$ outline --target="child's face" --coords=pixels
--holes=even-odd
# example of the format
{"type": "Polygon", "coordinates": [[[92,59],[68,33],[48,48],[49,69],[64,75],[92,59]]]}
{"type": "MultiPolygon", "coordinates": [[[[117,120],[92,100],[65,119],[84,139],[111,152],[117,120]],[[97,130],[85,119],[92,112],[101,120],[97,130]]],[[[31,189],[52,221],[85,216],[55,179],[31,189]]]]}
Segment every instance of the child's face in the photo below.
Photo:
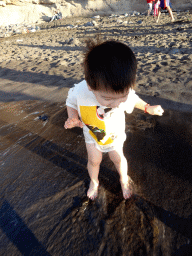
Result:
{"type": "Polygon", "coordinates": [[[109,107],[111,108],[115,108],[119,106],[120,104],[121,103],[126,101],[128,96],[129,90],[123,93],[118,93],[106,91],[98,91],[92,90],[88,85],[89,90],[93,92],[98,102],[103,106],[109,107]]]}

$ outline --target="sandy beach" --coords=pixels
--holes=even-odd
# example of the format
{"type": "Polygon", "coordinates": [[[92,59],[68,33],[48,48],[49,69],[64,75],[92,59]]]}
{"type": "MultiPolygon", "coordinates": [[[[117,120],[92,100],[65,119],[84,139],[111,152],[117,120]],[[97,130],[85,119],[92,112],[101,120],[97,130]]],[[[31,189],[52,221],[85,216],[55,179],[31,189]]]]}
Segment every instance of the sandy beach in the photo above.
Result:
{"type": "Polygon", "coordinates": [[[119,40],[127,44],[132,48],[136,55],[138,62],[137,82],[136,91],[141,94],[168,99],[182,103],[190,104],[192,95],[191,73],[192,67],[192,38],[191,34],[192,28],[191,24],[192,14],[189,12],[174,13],[176,21],[172,23],[168,14],[162,14],[160,22],[156,24],[153,16],[147,17],[142,15],[125,17],[123,15],[118,17],[101,17],[100,19],[86,18],[70,18],[52,23],[45,23],[41,25],[41,30],[36,32],[23,35],[19,35],[9,38],[4,38],[0,40],[1,55],[0,64],[1,68],[0,75],[0,101],[6,101],[28,99],[38,99],[49,100],[55,102],[62,102],[65,100],[67,89],[83,79],[83,74],[81,65],[82,61],[86,38],[94,38],[99,34],[102,39],[110,39],[119,40]],[[93,21],[97,24],[94,26],[87,26],[86,24],[93,21]],[[54,28],[44,29],[48,26],[54,28]],[[69,27],[73,24],[73,28],[69,27]]]}
{"type": "Polygon", "coordinates": [[[122,256],[128,255],[143,256],[186,256],[191,255],[192,247],[192,180],[191,175],[192,163],[192,34],[192,12],[173,13],[176,21],[172,23],[168,14],[162,14],[160,21],[157,25],[152,16],[108,16],[97,18],[83,17],[66,19],[52,23],[41,24],[41,31],[0,39],[0,174],[0,255],[9,256],[34,255],[57,256],[111,256],[115,255],[122,256]],[[87,155],[82,130],[78,128],[64,130],[63,125],[67,117],[65,102],[68,91],[74,84],[84,79],[82,65],[85,39],[94,38],[99,34],[102,39],[114,39],[128,44],[135,52],[138,62],[137,83],[135,90],[140,97],[151,104],[161,104],[165,111],[163,116],[151,116],[135,109],[132,114],[126,116],[126,129],[127,139],[124,145],[124,154],[128,160],[129,168],[128,172],[133,182],[134,194],[130,200],[123,200],[118,174],[107,154],[104,155],[99,177],[100,183],[98,198],[93,202],[89,200],[86,195],[89,184],[89,178],[86,167],[87,163],[87,155]],[[88,27],[88,21],[95,24],[88,27]]]}

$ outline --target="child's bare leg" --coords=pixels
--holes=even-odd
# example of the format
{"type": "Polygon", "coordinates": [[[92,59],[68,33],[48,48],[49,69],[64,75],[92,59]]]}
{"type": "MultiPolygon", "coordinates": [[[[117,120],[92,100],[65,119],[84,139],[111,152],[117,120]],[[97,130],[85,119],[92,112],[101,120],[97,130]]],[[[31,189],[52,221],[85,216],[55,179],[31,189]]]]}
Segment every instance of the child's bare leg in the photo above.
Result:
{"type": "Polygon", "coordinates": [[[169,5],[167,8],[167,9],[171,17],[171,20],[174,21],[175,20],[173,16],[173,15],[172,11],[169,5]]]}
{"type": "Polygon", "coordinates": [[[87,194],[88,197],[93,200],[97,197],[98,193],[98,188],[99,182],[98,178],[99,172],[100,164],[102,160],[102,152],[101,152],[95,147],[94,143],[90,144],[86,143],[86,146],[88,154],[88,163],[87,165],[88,171],[90,178],[91,179],[89,188],[87,194]]]}
{"type": "Polygon", "coordinates": [[[120,148],[120,149],[112,151],[109,152],[109,156],[110,158],[113,162],[114,163],[117,170],[119,172],[120,178],[121,188],[122,186],[123,197],[126,199],[130,198],[132,194],[132,190],[129,183],[129,179],[130,179],[127,173],[128,169],[128,164],[126,159],[123,153],[123,148],[120,148]]]}

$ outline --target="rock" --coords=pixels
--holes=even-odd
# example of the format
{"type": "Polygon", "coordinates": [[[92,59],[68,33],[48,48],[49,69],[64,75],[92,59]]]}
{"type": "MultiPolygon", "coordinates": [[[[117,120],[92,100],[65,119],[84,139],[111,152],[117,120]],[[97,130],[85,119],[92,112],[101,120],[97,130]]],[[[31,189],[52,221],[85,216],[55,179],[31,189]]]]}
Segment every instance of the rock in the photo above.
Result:
{"type": "Polygon", "coordinates": [[[136,16],[140,15],[140,12],[135,12],[134,10],[134,12],[136,16]]]}
{"type": "Polygon", "coordinates": [[[95,21],[92,21],[92,23],[96,28],[98,25],[99,24],[95,21]]]}
{"type": "Polygon", "coordinates": [[[19,39],[17,40],[15,41],[17,42],[23,42],[23,39],[19,39]]]}
{"type": "Polygon", "coordinates": [[[119,16],[116,14],[111,14],[109,17],[111,18],[119,16]]]}
{"type": "Polygon", "coordinates": [[[125,21],[121,24],[126,25],[128,24],[128,21],[125,21]]]}
{"type": "Polygon", "coordinates": [[[45,121],[48,120],[48,116],[46,115],[41,115],[43,116],[39,116],[39,120],[45,121]]]}
{"type": "Polygon", "coordinates": [[[0,1],[0,6],[1,6],[5,7],[6,5],[7,4],[3,1],[0,1]]]}
{"type": "Polygon", "coordinates": [[[67,44],[71,44],[73,42],[73,38],[70,38],[64,42],[67,44]]]}
{"type": "Polygon", "coordinates": [[[29,32],[36,32],[36,29],[32,27],[32,28],[29,29],[29,32]]]}
{"type": "Polygon", "coordinates": [[[120,19],[117,19],[117,23],[121,24],[122,23],[124,22],[120,19]]]}
{"type": "Polygon", "coordinates": [[[86,22],[88,23],[84,24],[85,27],[92,26],[94,26],[93,22],[86,22]]]}
{"type": "Polygon", "coordinates": [[[39,0],[39,4],[45,4],[50,5],[54,4],[58,2],[57,0],[39,0]]]}
{"type": "Polygon", "coordinates": [[[100,15],[97,15],[91,18],[97,19],[100,19],[100,15]]]}
{"type": "Polygon", "coordinates": [[[136,16],[140,15],[140,13],[136,11],[133,11],[131,14],[131,16],[136,16]]]}
{"type": "Polygon", "coordinates": [[[153,96],[156,97],[160,95],[159,92],[153,92],[153,96]]]}
{"type": "Polygon", "coordinates": [[[67,25],[67,27],[68,29],[73,28],[74,28],[74,25],[67,25]]]}

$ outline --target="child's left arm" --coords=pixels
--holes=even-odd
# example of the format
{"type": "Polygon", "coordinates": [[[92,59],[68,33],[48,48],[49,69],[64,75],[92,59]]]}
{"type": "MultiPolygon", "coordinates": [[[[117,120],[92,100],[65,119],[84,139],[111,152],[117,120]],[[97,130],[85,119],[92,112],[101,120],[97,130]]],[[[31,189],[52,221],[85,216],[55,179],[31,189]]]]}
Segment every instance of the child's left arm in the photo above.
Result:
{"type": "Polygon", "coordinates": [[[142,110],[146,113],[148,113],[152,115],[157,115],[162,116],[164,112],[164,111],[160,105],[151,106],[141,99],[139,98],[140,99],[136,102],[135,107],[142,110]]]}

